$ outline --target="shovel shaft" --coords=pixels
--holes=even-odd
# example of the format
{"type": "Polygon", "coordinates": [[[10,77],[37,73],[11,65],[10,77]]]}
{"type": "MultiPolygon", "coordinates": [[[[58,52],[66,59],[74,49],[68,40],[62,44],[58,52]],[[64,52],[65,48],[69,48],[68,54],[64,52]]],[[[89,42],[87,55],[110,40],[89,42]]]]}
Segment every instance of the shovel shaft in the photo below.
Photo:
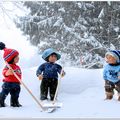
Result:
{"type": "Polygon", "coordinates": [[[55,94],[53,102],[53,104],[55,104],[57,95],[58,93],[59,88],[61,79],[62,78],[63,68],[62,66],[62,68],[59,79],[58,78],[58,83],[55,94]]]}
{"type": "Polygon", "coordinates": [[[37,99],[33,94],[24,83],[18,76],[7,62],[6,60],[5,62],[6,64],[9,69],[12,69],[10,70],[14,73],[13,74],[19,81],[24,87],[32,97],[41,108],[44,112],[46,110],[39,101],[38,99],[37,101],[37,99]]]}

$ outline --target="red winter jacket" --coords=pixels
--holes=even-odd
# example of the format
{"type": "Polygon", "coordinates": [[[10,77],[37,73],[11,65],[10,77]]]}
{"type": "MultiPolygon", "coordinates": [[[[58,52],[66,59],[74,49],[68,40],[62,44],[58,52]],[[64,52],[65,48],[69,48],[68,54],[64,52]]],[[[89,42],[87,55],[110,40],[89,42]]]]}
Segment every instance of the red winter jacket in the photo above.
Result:
{"type": "MultiPolygon", "coordinates": [[[[5,68],[4,68],[2,73],[4,77],[3,81],[6,82],[15,82],[20,83],[18,79],[13,75],[5,76],[7,75],[5,75],[8,69],[9,69],[6,65],[5,68]]],[[[20,67],[18,65],[14,64],[10,64],[10,65],[14,71],[18,76],[20,78],[20,80],[22,75],[20,67]]]]}

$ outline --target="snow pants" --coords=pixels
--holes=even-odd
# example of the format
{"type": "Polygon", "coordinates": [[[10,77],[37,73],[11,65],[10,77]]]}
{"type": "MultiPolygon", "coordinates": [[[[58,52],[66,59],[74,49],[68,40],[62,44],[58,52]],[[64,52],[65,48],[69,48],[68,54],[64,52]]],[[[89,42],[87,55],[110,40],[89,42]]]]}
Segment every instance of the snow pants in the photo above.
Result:
{"type": "Polygon", "coordinates": [[[119,81],[115,83],[111,82],[112,81],[105,80],[105,92],[114,94],[114,89],[117,90],[118,94],[120,94],[120,81],[119,81]]]}
{"type": "Polygon", "coordinates": [[[18,101],[20,90],[21,90],[20,85],[19,83],[15,83],[14,81],[14,83],[10,82],[4,82],[2,86],[2,90],[0,94],[0,102],[4,104],[4,102],[8,94],[10,93],[11,97],[11,101],[18,101]]]}
{"type": "Polygon", "coordinates": [[[50,100],[54,100],[54,98],[56,90],[58,83],[58,79],[52,78],[43,78],[43,79],[40,86],[40,91],[41,95],[40,99],[43,100],[47,99],[48,94],[49,92],[50,100]]]}

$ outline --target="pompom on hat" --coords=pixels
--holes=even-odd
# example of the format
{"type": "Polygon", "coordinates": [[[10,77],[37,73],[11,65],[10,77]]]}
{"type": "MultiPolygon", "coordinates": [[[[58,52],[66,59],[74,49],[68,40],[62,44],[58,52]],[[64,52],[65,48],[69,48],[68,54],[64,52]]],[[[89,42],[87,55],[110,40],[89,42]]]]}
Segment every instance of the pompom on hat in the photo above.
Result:
{"type": "Polygon", "coordinates": [[[117,63],[120,63],[120,50],[112,50],[108,51],[105,55],[105,57],[108,55],[110,55],[115,58],[117,63]]]}
{"type": "Polygon", "coordinates": [[[5,61],[10,62],[15,56],[19,55],[19,52],[17,50],[11,49],[6,48],[5,44],[2,42],[0,42],[0,50],[4,50],[4,52],[3,57],[5,61]]]}

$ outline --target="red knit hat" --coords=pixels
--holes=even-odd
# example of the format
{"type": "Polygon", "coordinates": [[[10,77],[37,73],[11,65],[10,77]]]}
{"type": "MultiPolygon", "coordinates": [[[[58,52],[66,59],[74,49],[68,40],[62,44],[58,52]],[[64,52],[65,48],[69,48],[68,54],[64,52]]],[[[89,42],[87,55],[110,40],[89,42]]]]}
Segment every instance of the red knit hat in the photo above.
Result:
{"type": "Polygon", "coordinates": [[[4,52],[3,57],[5,61],[10,62],[15,56],[19,55],[19,52],[17,50],[11,49],[6,48],[4,43],[0,42],[0,50],[4,50],[4,52]]]}

